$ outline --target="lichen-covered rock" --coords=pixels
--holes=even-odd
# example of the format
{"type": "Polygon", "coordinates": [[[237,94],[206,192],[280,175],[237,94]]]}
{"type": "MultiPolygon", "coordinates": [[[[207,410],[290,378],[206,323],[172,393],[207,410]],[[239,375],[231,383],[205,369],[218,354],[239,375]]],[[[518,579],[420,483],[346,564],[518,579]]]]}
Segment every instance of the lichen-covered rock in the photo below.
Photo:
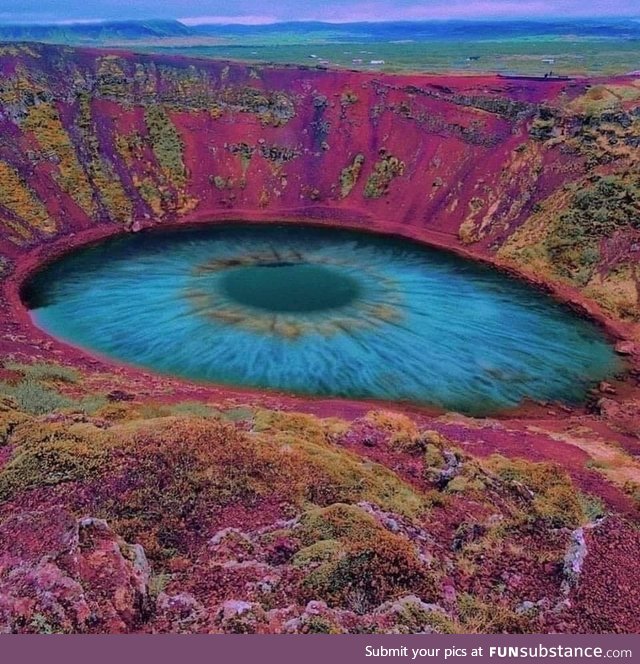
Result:
{"type": "Polygon", "coordinates": [[[97,602],[106,621],[112,623],[113,627],[135,628],[149,610],[148,586],[150,577],[150,568],[143,548],[138,544],[130,544],[115,535],[104,520],[86,518],[79,521],[79,552],[77,573],[87,593],[97,602]]]}
{"type": "Polygon", "coordinates": [[[134,630],[144,618],[148,610],[149,567],[143,549],[138,545],[131,545],[115,535],[105,521],[87,518],[79,520],[59,506],[27,513],[5,520],[0,526],[0,626],[4,632],[80,631],[122,632],[134,630]]]}
{"type": "Polygon", "coordinates": [[[398,631],[406,631],[410,633],[449,633],[454,630],[453,621],[441,606],[425,602],[415,595],[407,595],[394,601],[385,603],[376,609],[376,614],[391,617],[396,626],[402,628],[398,631]]]}
{"type": "Polygon", "coordinates": [[[580,576],[585,559],[587,555],[587,548],[584,531],[584,528],[579,528],[571,533],[571,543],[564,560],[563,572],[567,586],[567,588],[577,584],[580,576]]]}
{"type": "Polygon", "coordinates": [[[252,558],[254,547],[249,537],[237,528],[226,528],[216,533],[209,541],[209,547],[214,558],[224,562],[236,561],[241,562],[252,558]]]}
{"type": "Polygon", "coordinates": [[[251,634],[259,632],[265,627],[267,620],[267,615],[263,608],[259,604],[240,600],[235,600],[231,599],[224,602],[218,609],[214,619],[214,624],[219,627],[221,631],[238,634],[251,634]]]}
{"type": "Polygon", "coordinates": [[[190,593],[182,592],[172,594],[160,592],[156,600],[155,617],[158,625],[162,630],[174,633],[179,632],[191,632],[198,631],[203,628],[203,623],[208,615],[203,605],[190,593]]]}

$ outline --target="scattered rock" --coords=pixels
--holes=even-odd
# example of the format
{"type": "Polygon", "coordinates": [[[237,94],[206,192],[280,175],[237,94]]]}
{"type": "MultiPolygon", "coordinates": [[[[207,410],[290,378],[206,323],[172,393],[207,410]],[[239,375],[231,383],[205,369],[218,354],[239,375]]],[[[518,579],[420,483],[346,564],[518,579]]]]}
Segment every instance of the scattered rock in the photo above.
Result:
{"type": "Polygon", "coordinates": [[[520,615],[525,614],[532,613],[538,609],[538,605],[536,603],[526,600],[528,601],[524,601],[516,607],[515,612],[520,615]]]}
{"type": "Polygon", "coordinates": [[[376,613],[403,613],[408,607],[415,608],[428,612],[439,611],[437,612],[446,613],[443,608],[435,604],[426,603],[418,597],[414,595],[409,595],[394,601],[388,602],[382,605],[376,609],[376,613]]]}
{"type": "Polygon", "coordinates": [[[442,630],[442,626],[449,622],[449,617],[445,610],[438,605],[427,603],[415,595],[409,595],[394,601],[383,604],[376,610],[377,614],[392,619],[393,626],[386,630],[386,633],[437,633],[442,630]]]}
{"type": "Polygon", "coordinates": [[[135,398],[135,396],[125,391],[118,389],[112,391],[107,394],[107,399],[112,402],[118,402],[133,401],[135,398]]]}
{"type": "Polygon", "coordinates": [[[564,591],[567,592],[572,587],[577,585],[587,553],[587,548],[584,531],[584,528],[578,528],[572,532],[571,537],[572,541],[565,556],[563,568],[563,575],[564,579],[563,586],[564,591]]]}
{"type": "Polygon", "coordinates": [[[221,561],[232,562],[245,562],[251,558],[254,550],[251,540],[247,535],[237,528],[227,528],[218,532],[209,540],[208,545],[215,558],[221,561]]]}
{"type": "Polygon", "coordinates": [[[196,624],[201,622],[206,616],[206,612],[202,604],[189,593],[185,592],[176,593],[171,595],[161,592],[156,599],[156,612],[158,619],[167,621],[168,631],[174,632],[187,627],[193,630],[196,624]]]}
{"type": "Polygon", "coordinates": [[[445,468],[441,470],[435,480],[436,485],[439,490],[444,490],[452,479],[458,475],[462,467],[462,463],[454,453],[445,449],[442,453],[446,463],[445,468]]]}
{"type": "Polygon", "coordinates": [[[248,634],[258,632],[260,627],[265,625],[268,618],[264,609],[259,604],[240,600],[231,599],[224,602],[218,609],[215,619],[215,623],[225,632],[240,634],[248,634]]]}
{"type": "Polygon", "coordinates": [[[615,346],[615,350],[618,354],[628,356],[634,355],[640,352],[638,348],[634,342],[630,341],[619,341],[615,346]]]}

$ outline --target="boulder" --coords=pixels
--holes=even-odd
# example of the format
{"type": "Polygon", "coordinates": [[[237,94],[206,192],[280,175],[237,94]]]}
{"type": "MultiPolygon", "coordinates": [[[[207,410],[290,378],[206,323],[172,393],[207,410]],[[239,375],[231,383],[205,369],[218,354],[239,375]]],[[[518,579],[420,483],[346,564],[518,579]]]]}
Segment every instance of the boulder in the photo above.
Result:
{"type": "Polygon", "coordinates": [[[0,632],[125,632],[134,630],[146,619],[149,609],[148,587],[150,571],[144,551],[140,545],[129,544],[115,534],[105,521],[91,518],[78,519],[62,507],[55,506],[6,519],[0,526],[0,632]]]}

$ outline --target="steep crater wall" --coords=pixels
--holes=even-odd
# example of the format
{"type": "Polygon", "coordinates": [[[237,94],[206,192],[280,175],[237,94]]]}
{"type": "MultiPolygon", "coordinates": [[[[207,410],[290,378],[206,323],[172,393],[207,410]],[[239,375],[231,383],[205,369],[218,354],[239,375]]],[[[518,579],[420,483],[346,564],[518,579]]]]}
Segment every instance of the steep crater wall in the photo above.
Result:
{"type": "Polygon", "coordinates": [[[228,219],[315,221],[401,234],[463,252],[526,274],[600,318],[620,337],[636,337],[638,314],[638,227],[631,212],[638,203],[637,144],[640,93],[635,81],[607,82],[509,79],[496,77],[394,76],[293,67],[276,67],[32,45],[0,46],[0,271],[5,278],[5,350],[25,350],[21,335],[28,319],[18,305],[16,283],[40,262],[70,246],[120,232],[134,232],[148,226],[228,219]],[[618,195],[631,203],[628,216],[569,240],[563,214],[577,213],[577,225],[593,223],[575,200],[583,186],[594,192],[587,210],[618,195]],[[614,85],[626,89],[614,114],[605,107],[586,108],[594,87],[608,90],[614,85]]]}

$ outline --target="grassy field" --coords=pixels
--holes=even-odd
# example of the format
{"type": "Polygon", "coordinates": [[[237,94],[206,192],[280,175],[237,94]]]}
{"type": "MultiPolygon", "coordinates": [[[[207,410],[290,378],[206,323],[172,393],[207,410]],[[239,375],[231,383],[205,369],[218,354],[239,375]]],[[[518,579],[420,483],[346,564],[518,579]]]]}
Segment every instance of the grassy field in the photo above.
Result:
{"type": "Polygon", "coordinates": [[[0,41],[12,42],[35,41],[60,44],[123,48],[131,51],[182,54],[190,56],[278,64],[291,64],[399,72],[494,72],[533,75],[542,75],[550,71],[562,75],[615,75],[640,70],[640,20],[630,18],[575,19],[400,22],[335,24],[302,22],[259,25],[206,25],[188,26],[176,21],[131,21],[43,26],[12,26],[0,24],[0,41]]]}
{"type": "Polygon", "coordinates": [[[263,44],[259,45],[243,44],[199,45],[133,44],[126,45],[139,51],[185,54],[194,57],[215,58],[283,64],[287,63],[393,72],[414,71],[434,72],[457,71],[473,73],[492,72],[541,75],[552,70],[554,74],[569,75],[604,75],[621,74],[640,69],[640,40],[605,39],[575,40],[554,38],[545,40],[521,39],[517,40],[389,43],[360,43],[263,44]],[[382,60],[385,64],[370,64],[382,60]]]}

